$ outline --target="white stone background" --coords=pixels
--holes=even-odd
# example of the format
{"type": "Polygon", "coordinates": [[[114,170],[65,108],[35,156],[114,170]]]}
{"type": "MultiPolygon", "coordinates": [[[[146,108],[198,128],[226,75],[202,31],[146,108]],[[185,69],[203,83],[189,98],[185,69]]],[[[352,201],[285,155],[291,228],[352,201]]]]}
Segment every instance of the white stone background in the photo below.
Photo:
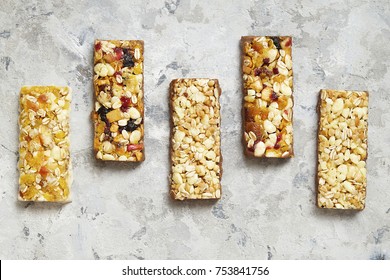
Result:
{"type": "Polygon", "coordinates": [[[390,73],[388,69],[390,53],[390,5],[388,0],[366,1],[312,1],[308,0],[218,1],[159,0],[155,1],[86,1],[74,0],[52,1],[21,1],[1,0],[0,11],[0,132],[0,259],[347,259],[390,259],[390,151],[389,147],[390,137],[390,73]],[[296,157],[291,160],[251,160],[244,157],[241,142],[241,98],[239,56],[239,40],[242,35],[292,35],[294,39],[293,51],[295,99],[294,120],[296,157]],[[94,160],[92,152],[92,128],[89,116],[92,109],[92,70],[93,40],[98,39],[144,39],[145,46],[146,161],[139,165],[99,163],[94,160]],[[204,201],[174,202],[168,197],[169,151],[168,85],[171,80],[180,77],[210,77],[219,79],[223,92],[221,99],[222,106],[223,198],[215,203],[204,201]],[[64,206],[17,202],[18,95],[21,85],[69,85],[73,90],[71,121],[72,158],[74,165],[73,202],[64,206]],[[315,183],[317,115],[315,109],[319,91],[323,88],[368,90],[370,94],[369,128],[368,191],[365,211],[357,213],[317,209],[315,205],[315,183]]]}

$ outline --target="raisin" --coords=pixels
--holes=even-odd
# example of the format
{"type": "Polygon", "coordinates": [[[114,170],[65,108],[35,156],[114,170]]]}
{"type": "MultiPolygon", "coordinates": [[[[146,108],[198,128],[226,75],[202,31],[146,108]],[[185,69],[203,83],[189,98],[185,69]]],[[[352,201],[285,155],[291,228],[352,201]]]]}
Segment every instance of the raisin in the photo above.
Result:
{"type": "Polygon", "coordinates": [[[285,44],[286,49],[287,47],[291,46],[292,41],[290,37],[286,43],[285,44]]]}
{"type": "Polygon", "coordinates": [[[280,41],[279,37],[275,36],[271,37],[271,38],[274,44],[277,49],[281,49],[280,41]]]}
{"type": "Polygon", "coordinates": [[[100,93],[101,91],[105,92],[107,87],[109,86],[105,84],[102,85],[100,85],[98,86],[99,92],[100,93]]]}
{"type": "Polygon", "coordinates": [[[254,70],[254,74],[257,76],[259,76],[263,74],[265,76],[270,76],[268,77],[272,76],[272,72],[265,67],[260,67],[262,68],[257,68],[254,70]]]}
{"type": "Polygon", "coordinates": [[[130,119],[127,124],[126,126],[119,126],[118,130],[120,131],[118,132],[122,132],[124,130],[131,132],[135,130],[140,126],[136,124],[135,125],[134,120],[130,119]]]}
{"type": "Polygon", "coordinates": [[[104,128],[104,132],[106,135],[110,135],[111,133],[109,126],[107,126],[104,128]]]}
{"type": "Polygon", "coordinates": [[[130,119],[127,124],[126,126],[126,130],[128,131],[132,131],[131,132],[137,129],[139,125],[135,124],[133,120],[131,119],[130,119]]]}
{"type": "Polygon", "coordinates": [[[275,75],[279,74],[279,72],[278,68],[273,68],[273,72],[275,75]]]}
{"type": "Polygon", "coordinates": [[[133,67],[134,65],[133,57],[132,56],[129,49],[125,49],[124,47],[123,52],[123,66],[126,67],[133,67]]]}
{"type": "Polygon", "coordinates": [[[278,100],[278,96],[279,97],[277,93],[274,91],[273,91],[270,98],[273,102],[274,101],[278,100]]]}
{"type": "Polygon", "coordinates": [[[95,50],[98,51],[100,50],[102,46],[100,42],[99,42],[95,44],[95,50]]]}
{"type": "Polygon", "coordinates": [[[263,137],[263,126],[262,128],[261,124],[253,122],[249,122],[245,124],[245,130],[247,133],[252,132],[256,135],[257,139],[260,139],[260,141],[263,137]]]}
{"type": "Polygon", "coordinates": [[[114,47],[114,52],[116,56],[116,59],[119,60],[121,59],[123,55],[123,51],[122,48],[120,48],[116,47],[115,49],[114,47]]]}
{"type": "Polygon", "coordinates": [[[111,111],[111,109],[109,109],[103,106],[101,106],[97,112],[99,115],[101,120],[105,122],[109,121],[107,119],[107,113],[111,111]]]}
{"type": "Polygon", "coordinates": [[[263,61],[263,63],[268,65],[270,61],[270,59],[268,58],[264,58],[263,61]]]}

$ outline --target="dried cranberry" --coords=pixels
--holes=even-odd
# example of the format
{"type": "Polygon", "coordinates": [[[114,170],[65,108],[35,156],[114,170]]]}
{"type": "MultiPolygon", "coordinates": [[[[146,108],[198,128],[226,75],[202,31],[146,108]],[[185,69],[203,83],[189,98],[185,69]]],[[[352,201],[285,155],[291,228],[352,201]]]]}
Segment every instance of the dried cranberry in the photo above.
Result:
{"type": "Polygon", "coordinates": [[[122,103],[122,106],[120,108],[122,112],[126,112],[129,107],[131,103],[131,99],[127,97],[123,96],[120,99],[122,103]]]}
{"type": "Polygon", "coordinates": [[[270,59],[268,58],[264,58],[263,61],[263,63],[268,65],[270,61],[270,59]]]}
{"type": "Polygon", "coordinates": [[[273,68],[273,74],[277,75],[278,73],[279,75],[279,71],[278,68],[273,68]]]}
{"type": "Polygon", "coordinates": [[[271,38],[274,44],[277,49],[281,49],[280,40],[280,38],[276,36],[275,36],[271,37],[271,38]]]}
{"type": "Polygon", "coordinates": [[[277,137],[276,142],[274,146],[275,149],[279,149],[280,147],[279,141],[280,142],[282,138],[282,134],[278,134],[277,137]]]}
{"type": "Polygon", "coordinates": [[[126,67],[133,67],[134,65],[133,57],[132,56],[129,49],[125,49],[124,47],[123,52],[123,66],[126,67]]]}
{"type": "Polygon", "coordinates": [[[99,115],[101,120],[105,122],[109,121],[107,119],[107,113],[111,111],[111,109],[109,109],[103,106],[101,106],[97,112],[99,115]]]}
{"type": "Polygon", "coordinates": [[[290,37],[286,43],[285,42],[285,47],[287,47],[291,46],[292,40],[290,37]]]}
{"type": "Polygon", "coordinates": [[[129,152],[135,150],[142,150],[143,148],[143,144],[131,144],[127,145],[127,151],[129,152]]]}
{"type": "Polygon", "coordinates": [[[273,91],[270,97],[272,101],[276,101],[278,98],[279,97],[277,93],[273,91]]]}
{"type": "Polygon", "coordinates": [[[123,55],[123,51],[122,48],[120,48],[116,47],[115,49],[114,47],[115,56],[116,54],[116,59],[119,60],[121,59],[123,55]]]}
{"type": "Polygon", "coordinates": [[[101,48],[101,43],[99,42],[95,44],[95,51],[99,51],[101,48]]]}

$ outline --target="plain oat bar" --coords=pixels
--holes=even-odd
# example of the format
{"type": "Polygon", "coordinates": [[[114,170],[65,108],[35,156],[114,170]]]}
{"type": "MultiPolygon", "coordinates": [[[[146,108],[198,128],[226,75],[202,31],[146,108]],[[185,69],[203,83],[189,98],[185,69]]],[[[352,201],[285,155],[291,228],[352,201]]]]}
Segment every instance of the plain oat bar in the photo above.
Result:
{"type": "Polygon", "coordinates": [[[293,130],[292,121],[293,95],[292,46],[292,38],[284,36],[277,37],[263,36],[246,36],[241,39],[242,54],[243,98],[243,118],[245,151],[247,155],[258,157],[284,158],[293,157],[293,130]]]}
{"type": "Polygon", "coordinates": [[[319,104],[318,104],[320,116],[319,120],[318,143],[318,170],[317,181],[318,187],[317,200],[318,206],[322,208],[343,209],[356,209],[361,210],[365,208],[366,186],[367,132],[368,126],[367,122],[368,118],[368,92],[352,91],[321,90],[319,104]]]}
{"type": "Polygon", "coordinates": [[[18,165],[20,173],[19,184],[19,200],[26,201],[70,202],[71,168],[69,145],[69,117],[71,97],[70,88],[66,87],[48,86],[24,86],[20,92],[20,108],[19,125],[20,129],[19,142],[19,163],[18,165]]]}
{"type": "Polygon", "coordinates": [[[112,40],[95,40],[94,63],[94,88],[96,100],[93,116],[95,130],[94,143],[94,148],[97,159],[108,161],[130,161],[135,162],[144,160],[144,94],[143,87],[144,83],[143,72],[143,60],[144,46],[143,41],[135,40],[128,41],[112,40]]]}
{"type": "Polygon", "coordinates": [[[170,178],[171,184],[171,196],[175,199],[181,200],[188,199],[220,199],[221,193],[222,158],[220,144],[220,106],[219,99],[221,92],[217,79],[180,79],[171,81],[170,88],[171,126],[171,160],[172,166],[170,178]]]}

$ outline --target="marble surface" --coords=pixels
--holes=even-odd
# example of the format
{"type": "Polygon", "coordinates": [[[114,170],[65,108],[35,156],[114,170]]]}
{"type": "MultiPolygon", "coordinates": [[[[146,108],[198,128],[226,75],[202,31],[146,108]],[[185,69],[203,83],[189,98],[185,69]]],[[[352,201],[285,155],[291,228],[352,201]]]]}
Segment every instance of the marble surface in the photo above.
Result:
{"type": "Polygon", "coordinates": [[[390,74],[388,67],[390,60],[390,5],[388,0],[366,1],[313,1],[309,0],[219,1],[160,0],[154,1],[78,1],[74,0],[52,1],[20,1],[2,0],[0,12],[0,107],[0,259],[390,259],[390,112],[390,74]],[[294,122],[296,158],[283,161],[244,159],[241,143],[241,103],[239,57],[239,40],[241,35],[263,35],[292,35],[294,39],[293,53],[295,92],[294,122]],[[169,130],[167,94],[169,81],[181,77],[211,77],[219,79],[223,91],[222,104],[223,198],[217,202],[175,202],[168,197],[168,152],[169,130]],[[89,116],[92,109],[92,66],[93,42],[95,38],[140,39],[145,40],[146,142],[146,161],[140,165],[97,163],[92,154],[92,128],[89,116]],[[17,127],[18,93],[21,86],[32,84],[70,85],[73,91],[71,122],[72,157],[74,165],[73,202],[63,206],[17,202],[17,127]],[[366,209],[362,212],[327,211],[315,208],[316,123],[317,119],[315,108],[320,88],[370,90],[369,129],[368,192],[366,209]]]}

